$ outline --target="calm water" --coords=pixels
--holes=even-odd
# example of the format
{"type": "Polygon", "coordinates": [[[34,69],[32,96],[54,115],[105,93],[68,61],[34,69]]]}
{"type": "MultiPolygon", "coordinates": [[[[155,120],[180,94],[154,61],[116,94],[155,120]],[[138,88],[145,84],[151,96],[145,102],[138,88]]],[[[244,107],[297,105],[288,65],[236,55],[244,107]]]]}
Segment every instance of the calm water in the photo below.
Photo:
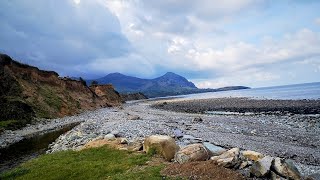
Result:
{"type": "Polygon", "coordinates": [[[281,86],[269,87],[261,88],[257,88],[241,90],[228,91],[216,92],[204,93],[198,94],[194,94],[179,96],[180,97],[184,99],[204,99],[211,98],[234,97],[246,97],[262,99],[316,99],[320,99],[320,82],[316,82],[318,83],[311,83],[291,85],[281,86]]]}
{"type": "Polygon", "coordinates": [[[74,123],[56,131],[50,132],[42,135],[38,135],[28,139],[25,139],[6,148],[2,149],[0,149],[0,173],[9,169],[13,168],[22,163],[38,156],[45,153],[47,149],[49,144],[56,140],[60,135],[70,130],[74,127],[80,123],[74,123]]]}

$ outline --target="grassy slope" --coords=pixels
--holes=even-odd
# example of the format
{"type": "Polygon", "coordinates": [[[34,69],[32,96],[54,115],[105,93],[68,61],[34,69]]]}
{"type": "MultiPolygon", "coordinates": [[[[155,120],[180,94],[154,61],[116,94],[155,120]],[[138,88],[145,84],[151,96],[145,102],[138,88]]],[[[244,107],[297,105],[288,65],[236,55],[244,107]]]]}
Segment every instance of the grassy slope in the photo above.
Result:
{"type": "Polygon", "coordinates": [[[81,151],[65,151],[52,154],[43,155],[36,159],[34,159],[25,163],[16,169],[0,174],[0,179],[8,180],[9,179],[31,179],[35,180],[58,179],[83,179],[87,180],[92,179],[162,179],[160,172],[164,165],[148,166],[143,166],[151,159],[151,155],[132,153],[127,151],[123,151],[112,149],[106,146],[98,148],[88,149],[81,151]]]}

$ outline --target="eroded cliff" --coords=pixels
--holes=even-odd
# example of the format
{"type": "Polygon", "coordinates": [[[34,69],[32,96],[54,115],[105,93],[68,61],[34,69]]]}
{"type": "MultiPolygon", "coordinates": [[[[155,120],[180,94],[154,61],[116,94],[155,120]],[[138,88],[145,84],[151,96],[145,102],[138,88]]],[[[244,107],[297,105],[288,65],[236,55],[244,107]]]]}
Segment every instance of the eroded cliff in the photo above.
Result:
{"type": "Polygon", "coordinates": [[[72,115],[87,110],[91,110],[102,107],[121,105],[121,98],[111,85],[105,85],[90,87],[85,86],[81,81],[74,80],[67,78],[61,78],[56,72],[40,70],[35,67],[23,64],[13,60],[8,56],[0,53],[0,122],[3,126],[7,125],[6,121],[14,122],[15,126],[21,126],[31,121],[34,117],[43,118],[49,118],[62,117],[68,115],[72,115]]]}

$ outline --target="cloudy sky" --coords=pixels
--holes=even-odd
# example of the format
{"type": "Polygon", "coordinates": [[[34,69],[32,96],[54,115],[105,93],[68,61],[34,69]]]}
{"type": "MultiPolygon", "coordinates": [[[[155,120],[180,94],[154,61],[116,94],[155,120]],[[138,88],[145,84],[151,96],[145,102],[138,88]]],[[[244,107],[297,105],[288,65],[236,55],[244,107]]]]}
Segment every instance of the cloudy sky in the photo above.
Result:
{"type": "Polygon", "coordinates": [[[100,77],[113,72],[118,72],[143,78],[153,78],[169,71],[177,73],[192,81],[199,87],[218,87],[230,85],[244,85],[252,87],[257,87],[320,81],[320,1],[315,0],[177,0],[6,0],[0,0],[0,25],[0,52],[8,54],[14,58],[26,63],[45,69],[57,71],[61,76],[81,76],[85,78],[93,78],[100,77]]]}

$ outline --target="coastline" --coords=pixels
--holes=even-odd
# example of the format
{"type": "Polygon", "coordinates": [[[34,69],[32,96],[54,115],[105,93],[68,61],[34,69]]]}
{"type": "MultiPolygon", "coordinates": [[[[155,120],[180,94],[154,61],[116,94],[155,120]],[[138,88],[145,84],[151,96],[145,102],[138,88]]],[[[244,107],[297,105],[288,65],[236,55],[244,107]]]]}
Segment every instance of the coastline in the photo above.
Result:
{"type": "Polygon", "coordinates": [[[231,112],[244,113],[269,114],[280,114],[284,115],[301,114],[320,114],[320,100],[310,100],[306,99],[302,100],[285,100],[263,99],[240,98],[234,97],[229,97],[227,98],[219,98],[201,99],[187,100],[183,99],[163,101],[156,103],[153,107],[166,110],[178,112],[197,113],[205,113],[209,111],[222,111],[231,112]]]}
{"type": "Polygon", "coordinates": [[[320,118],[301,114],[258,114],[249,116],[241,115],[217,115],[177,112],[154,108],[153,105],[165,102],[169,103],[178,103],[181,99],[167,99],[163,100],[141,101],[124,104],[122,108],[104,108],[74,116],[63,118],[66,120],[83,121],[82,123],[66,133],[60,136],[55,142],[51,144],[47,152],[50,153],[68,149],[77,150],[90,141],[100,139],[109,133],[115,134],[119,137],[127,138],[129,142],[141,139],[154,134],[167,135],[175,137],[178,129],[182,134],[194,138],[190,140],[176,140],[181,147],[192,141],[209,142],[216,145],[227,148],[238,147],[243,150],[252,150],[276,157],[286,158],[294,160],[297,166],[303,175],[308,175],[320,171],[320,153],[318,150],[320,146],[320,130],[319,126],[320,118]],[[203,122],[194,122],[195,117],[203,118],[203,122]]]}

